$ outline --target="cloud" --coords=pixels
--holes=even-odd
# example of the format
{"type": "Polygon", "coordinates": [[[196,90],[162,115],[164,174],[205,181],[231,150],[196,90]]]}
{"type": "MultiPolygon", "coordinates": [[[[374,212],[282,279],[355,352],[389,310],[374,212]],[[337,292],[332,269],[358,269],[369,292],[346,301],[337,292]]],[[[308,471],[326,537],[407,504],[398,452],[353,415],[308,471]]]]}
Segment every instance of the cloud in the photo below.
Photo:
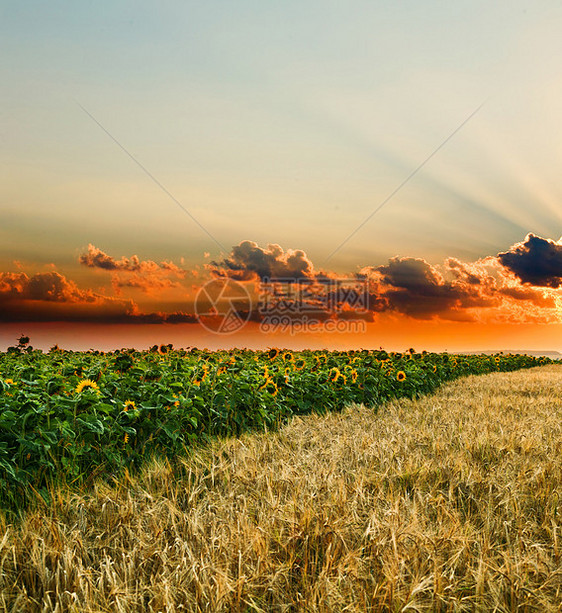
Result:
{"type": "Polygon", "coordinates": [[[506,296],[520,302],[523,301],[541,307],[556,309],[556,302],[553,296],[545,294],[535,289],[522,287],[503,287],[498,289],[498,293],[504,296],[506,296]]]}
{"type": "MultiPolygon", "coordinates": [[[[304,315],[317,321],[354,319],[375,320],[382,314],[421,320],[467,321],[513,323],[544,323],[561,321],[557,305],[562,278],[562,244],[530,234],[522,242],[497,255],[471,262],[450,257],[440,264],[433,264],[421,258],[395,256],[384,264],[371,266],[339,276],[329,271],[317,271],[305,252],[298,249],[284,249],[275,243],[263,248],[249,239],[233,247],[228,257],[208,264],[205,268],[212,279],[229,279],[248,284],[254,300],[240,308],[251,321],[258,322],[271,315],[281,315],[298,319],[304,315]]],[[[108,271],[111,277],[113,294],[108,296],[81,287],[55,270],[28,275],[21,271],[0,273],[0,321],[79,321],[117,323],[196,323],[198,319],[194,313],[181,310],[170,312],[160,306],[166,304],[170,310],[181,303],[181,297],[165,303],[162,294],[168,290],[179,289],[188,293],[183,277],[190,272],[170,262],[141,261],[137,256],[117,260],[90,244],[87,253],[79,257],[85,267],[108,271]],[[150,300],[150,310],[123,296],[125,290],[138,290],[156,297],[150,300]]]]}
{"type": "Polygon", "coordinates": [[[152,275],[148,275],[134,274],[126,277],[116,274],[112,275],[112,287],[117,295],[121,295],[123,288],[137,289],[149,295],[155,295],[165,290],[183,287],[181,283],[172,280],[168,278],[152,275]]]}
{"type": "Polygon", "coordinates": [[[96,293],[91,290],[82,290],[72,281],[57,272],[38,273],[29,276],[25,273],[0,273],[0,323],[40,321],[38,322],[57,321],[98,323],[197,323],[195,314],[182,312],[166,313],[161,312],[143,313],[132,300],[105,296],[96,293]]]}
{"type": "Polygon", "coordinates": [[[455,258],[448,258],[442,266],[435,266],[420,258],[394,257],[386,265],[365,268],[361,271],[373,280],[380,307],[387,312],[405,315],[417,319],[441,319],[451,321],[500,321],[509,315],[510,320],[527,321],[553,321],[558,319],[555,300],[542,289],[533,287],[523,287],[507,274],[494,257],[474,262],[463,262],[455,258]]]}
{"type": "Polygon", "coordinates": [[[529,233],[522,242],[515,244],[508,251],[497,254],[497,258],[499,262],[525,284],[544,287],[557,288],[562,284],[562,243],[540,237],[529,233]]]}
{"type": "Polygon", "coordinates": [[[97,294],[90,290],[82,290],[72,281],[57,272],[43,272],[29,276],[25,273],[0,273],[0,321],[82,321],[105,320],[115,317],[125,317],[135,313],[137,307],[131,300],[122,300],[97,294]]]}
{"type": "Polygon", "coordinates": [[[182,284],[172,278],[181,279],[186,277],[189,271],[179,267],[171,261],[163,261],[159,263],[150,260],[142,261],[136,254],[129,258],[123,257],[118,260],[89,243],[88,252],[79,256],[79,262],[85,267],[112,272],[112,285],[117,295],[121,295],[121,288],[137,289],[147,294],[154,294],[168,289],[181,288],[182,284]]]}
{"type": "Polygon", "coordinates": [[[213,261],[207,267],[215,277],[226,277],[239,281],[274,279],[288,279],[303,280],[313,278],[313,265],[304,251],[291,249],[284,251],[278,244],[269,244],[265,250],[252,241],[246,240],[233,247],[230,256],[218,262],[213,261]]]}
{"type": "Polygon", "coordinates": [[[69,303],[92,302],[96,300],[95,294],[90,290],[80,290],[75,283],[57,272],[37,273],[31,276],[23,273],[0,273],[0,300],[6,301],[11,299],[30,300],[36,300],[52,302],[64,302],[69,303]]]}
{"type": "Polygon", "coordinates": [[[385,313],[425,320],[436,319],[451,321],[500,321],[508,317],[510,321],[550,321],[558,318],[554,298],[539,287],[524,286],[508,272],[500,258],[493,256],[474,262],[464,262],[456,258],[448,258],[442,265],[433,265],[421,258],[397,256],[389,259],[387,264],[367,267],[340,277],[329,271],[316,271],[312,262],[304,251],[284,248],[275,244],[262,248],[256,242],[245,240],[233,248],[229,256],[220,261],[211,262],[207,267],[213,276],[233,279],[239,281],[261,281],[262,296],[273,303],[273,310],[286,313],[308,311],[320,319],[331,317],[340,318],[364,315],[368,319],[379,313],[385,313]],[[343,291],[337,284],[343,281],[352,285],[343,291]],[[365,299],[356,299],[362,294],[368,295],[368,306],[364,310],[365,299]],[[281,279],[293,279],[295,283],[283,285],[281,279]],[[273,280],[269,286],[264,286],[263,280],[273,280]]]}
{"type": "Polygon", "coordinates": [[[129,258],[123,257],[118,260],[99,249],[92,244],[88,244],[88,252],[80,255],[78,260],[81,264],[90,268],[96,268],[109,271],[116,271],[138,273],[148,273],[163,272],[167,274],[171,274],[181,278],[185,277],[187,271],[179,267],[170,261],[163,261],[159,264],[151,260],[144,261],[140,260],[138,256],[134,255],[129,258]]]}
{"type": "MultiPolygon", "coordinates": [[[[453,315],[457,320],[459,311],[477,307],[489,307],[496,301],[490,296],[482,293],[476,283],[469,283],[461,279],[446,280],[436,268],[423,259],[406,257],[394,257],[385,265],[363,269],[375,282],[379,304],[384,304],[387,311],[399,313],[418,319],[429,319],[438,316],[449,321],[453,315]]],[[[466,312],[463,316],[464,320],[473,318],[466,312]]],[[[452,270],[458,270],[456,266],[452,270]]]]}
{"type": "Polygon", "coordinates": [[[178,312],[169,313],[159,312],[155,312],[151,313],[144,313],[130,314],[115,323],[127,323],[138,324],[142,323],[147,324],[156,324],[165,323],[174,324],[187,323],[191,324],[198,323],[198,317],[192,313],[178,312]]]}
{"type": "MultiPolygon", "coordinates": [[[[371,320],[373,315],[365,305],[365,300],[369,298],[365,282],[352,274],[340,279],[335,274],[315,270],[312,262],[303,250],[295,249],[284,249],[276,244],[270,244],[263,248],[253,241],[246,240],[233,247],[229,256],[220,261],[213,261],[206,267],[215,278],[226,278],[242,282],[251,281],[260,282],[260,308],[252,317],[253,321],[259,317],[259,312],[266,318],[279,316],[296,319],[305,315],[317,321],[323,321],[330,318],[351,318],[353,313],[359,318],[371,320]]],[[[373,297],[373,304],[379,304],[378,299],[373,297]]]]}
{"type": "Polygon", "coordinates": [[[449,258],[445,261],[445,265],[455,278],[461,282],[473,285],[479,285],[483,284],[490,279],[489,275],[484,272],[476,265],[462,262],[455,258],[449,258]]]}
{"type": "Polygon", "coordinates": [[[98,268],[111,271],[117,270],[140,271],[140,262],[138,257],[134,256],[130,260],[124,257],[118,260],[108,255],[92,244],[88,244],[88,253],[79,255],[79,261],[81,264],[91,268],[98,268]]]}
{"type": "Polygon", "coordinates": [[[443,279],[432,266],[422,259],[407,257],[395,257],[390,259],[388,265],[375,268],[381,276],[384,283],[393,287],[405,289],[423,294],[429,291],[431,294],[437,288],[441,287],[443,283],[443,279]]]}

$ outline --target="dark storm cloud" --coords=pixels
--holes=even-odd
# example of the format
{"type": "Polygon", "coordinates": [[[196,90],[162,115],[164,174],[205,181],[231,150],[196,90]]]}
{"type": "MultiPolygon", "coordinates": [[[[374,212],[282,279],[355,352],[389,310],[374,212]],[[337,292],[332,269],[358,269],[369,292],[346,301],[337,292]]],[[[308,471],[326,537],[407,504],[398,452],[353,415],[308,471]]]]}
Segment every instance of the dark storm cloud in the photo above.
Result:
{"type": "Polygon", "coordinates": [[[524,241],[513,245],[508,251],[497,254],[497,258],[504,267],[509,270],[525,284],[544,287],[557,288],[562,284],[562,244],[549,239],[545,239],[531,233],[526,236],[524,241]]]}

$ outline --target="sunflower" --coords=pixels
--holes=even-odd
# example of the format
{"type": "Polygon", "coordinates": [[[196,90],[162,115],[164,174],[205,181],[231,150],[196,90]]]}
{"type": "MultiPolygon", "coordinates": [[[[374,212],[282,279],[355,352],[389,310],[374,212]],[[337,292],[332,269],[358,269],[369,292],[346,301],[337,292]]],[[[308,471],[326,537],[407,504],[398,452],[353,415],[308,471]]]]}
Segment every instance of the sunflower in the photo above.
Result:
{"type": "Polygon", "coordinates": [[[268,354],[267,354],[269,359],[272,360],[278,356],[279,352],[279,350],[275,348],[271,348],[268,352],[268,354]]]}
{"type": "Polygon", "coordinates": [[[433,372],[436,373],[437,371],[437,365],[435,365],[437,364],[433,365],[433,372]]]}
{"type": "Polygon", "coordinates": [[[130,400],[126,400],[124,403],[123,411],[127,412],[129,409],[134,410],[138,409],[137,408],[134,401],[130,400]]]}
{"type": "Polygon", "coordinates": [[[15,384],[13,380],[11,378],[7,378],[6,380],[5,378],[5,383],[10,385],[14,385],[15,384]]]}
{"type": "Polygon", "coordinates": [[[356,369],[352,369],[350,372],[350,375],[352,383],[356,383],[358,377],[358,373],[356,369]]]}
{"type": "Polygon", "coordinates": [[[397,381],[403,382],[406,378],[406,375],[404,371],[398,371],[397,375],[396,376],[397,381]]]}
{"type": "Polygon", "coordinates": [[[285,362],[289,362],[294,360],[294,356],[293,356],[292,352],[288,351],[283,354],[283,359],[285,362]]]}
{"type": "Polygon", "coordinates": [[[208,370],[208,366],[205,365],[203,368],[203,374],[200,376],[196,376],[193,382],[194,385],[198,386],[207,378],[208,370]]]}
{"type": "Polygon", "coordinates": [[[295,370],[299,371],[303,369],[306,365],[306,361],[302,358],[297,358],[299,359],[295,360],[294,365],[295,370]]]}
{"type": "Polygon", "coordinates": [[[329,371],[329,381],[332,382],[336,382],[341,375],[340,371],[336,366],[329,371]]]}
{"type": "Polygon", "coordinates": [[[126,433],[125,432],[124,439],[124,444],[127,444],[129,440],[129,435],[126,433]]]}
{"type": "Polygon", "coordinates": [[[278,394],[278,389],[277,385],[273,379],[269,378],[259,389],[266,392],[267,393],[274,397],[278,394]]]}
{"type": "Polygon", "coordinates": [[[82,379],[84,380],[80,381],[75,390],[77,394],[78,393],[81,393],[84,389],[89,388],[98,393],[99,394],[100,393],[99,388],[96,382],[89,379],[82,379]]]}

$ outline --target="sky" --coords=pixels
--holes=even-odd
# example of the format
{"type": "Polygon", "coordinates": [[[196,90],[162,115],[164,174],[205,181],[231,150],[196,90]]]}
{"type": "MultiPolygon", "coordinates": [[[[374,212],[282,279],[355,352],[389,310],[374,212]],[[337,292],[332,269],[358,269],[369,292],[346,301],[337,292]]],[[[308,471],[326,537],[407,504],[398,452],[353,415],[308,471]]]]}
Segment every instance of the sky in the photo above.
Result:
{"type": "Polygon", "coordinates": [[[561,291],[562,275],[562,79],[562,3],[551,1],[375,1],[287,0],[283,1],[42,2],[24,1],[0,5],[0,78],[4,87],[0,107],[0,350],[23,333],[44,350],[56,343],[69,349],[140,347],[163,343],[214,348],[236,346],[458,350],[499,349],[562,349],[561,291]]]}

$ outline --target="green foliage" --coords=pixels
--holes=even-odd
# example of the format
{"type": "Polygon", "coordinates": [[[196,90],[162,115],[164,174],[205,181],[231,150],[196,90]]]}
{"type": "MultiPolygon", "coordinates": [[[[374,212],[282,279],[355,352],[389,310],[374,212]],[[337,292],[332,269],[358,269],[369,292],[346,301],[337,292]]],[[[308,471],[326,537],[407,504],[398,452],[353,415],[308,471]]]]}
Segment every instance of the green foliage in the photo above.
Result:
{"type": "Polygon", "coordinates": [[[269,351],[232,350],[215,352],[175,350],[169,345],[147,351],[123,350],[111,353],[62,351],[56,346],[47,354],[26,347],[29,339],[21,337],[18,350],[0,353],[0,507],[13,509],[24,506],[34,491],[47,500],[52,483],[63,481],[79,485],[99,476],[114,476],[124,469],[138,468],[149,455],[162,454],[172,458],[194,444],[216,436],[237,435],[245,431],[276,428],[294,415],[340,410],[351,402],[374,406],[395,397],[415,397],[432,391],[440,384],[460,376],[518,369],[550,363],[549,359],[518,355],[470,356],[408,352],[403,354],[367,350],[342,352],[304,351],[295,353],[273,349],[269,351]]]}

